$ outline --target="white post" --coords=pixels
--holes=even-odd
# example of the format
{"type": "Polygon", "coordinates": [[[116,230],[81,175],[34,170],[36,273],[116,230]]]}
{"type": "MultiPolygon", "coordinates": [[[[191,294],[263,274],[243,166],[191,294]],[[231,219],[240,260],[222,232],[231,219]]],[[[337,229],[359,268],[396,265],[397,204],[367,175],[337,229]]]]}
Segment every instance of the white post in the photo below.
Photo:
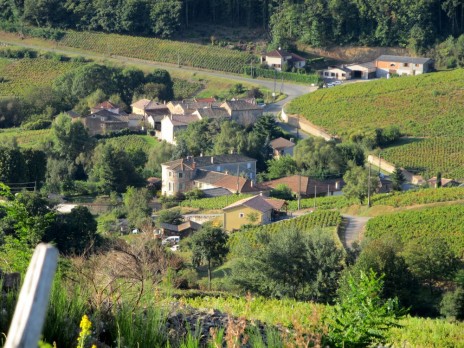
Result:
{"type": "Polygon", "coordinates": [[[50,291],[57,264],[58,256],[58,250],[49,244],[39,244],[35,250],[28,268],[24,282],[19,296],[4,348],[18,348],[37,347],[40,337],[45,318],[50,291]]]}

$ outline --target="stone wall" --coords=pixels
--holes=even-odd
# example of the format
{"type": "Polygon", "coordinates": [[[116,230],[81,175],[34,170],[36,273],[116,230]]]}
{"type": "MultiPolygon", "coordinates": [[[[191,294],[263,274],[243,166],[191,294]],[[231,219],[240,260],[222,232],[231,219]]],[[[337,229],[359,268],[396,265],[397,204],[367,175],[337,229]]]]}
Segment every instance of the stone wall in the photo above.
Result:
{"type": "Polygon", "coordinates": [[[314,136],[321,137],[327,141],[335,138],[330,134],[321,128],[313,124],[307,120],[302,116],[298,115],[288,114],[282,109],[281,117],[283,121],[295,127],[297,127],[303,131],[314,136]]]}

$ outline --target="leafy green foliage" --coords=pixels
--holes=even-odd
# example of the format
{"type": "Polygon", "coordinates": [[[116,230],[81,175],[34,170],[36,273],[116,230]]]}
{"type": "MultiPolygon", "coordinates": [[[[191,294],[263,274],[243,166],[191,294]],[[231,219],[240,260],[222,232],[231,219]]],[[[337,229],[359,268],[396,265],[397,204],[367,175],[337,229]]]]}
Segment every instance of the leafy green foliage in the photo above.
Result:
{"type": "Polygon", "coordinates": [[[340,295],[341,297],[334,307],[333,312],[330,317],[328,334],[332,344],[337,347],[353,347],[366,346],[376,343],[386,343],[386,334],[389,328],[398,326],[398,320],[404,315],[404,311],[400,310],[396,299],[383,300],[379,295],[382,291],[383,284],[382,277],[378,277],[374,272],[365,273],[361,272],[359,278],[355,279],[352,275],[348,276],[349,291],[340,295]]]}
{"type": "Polygon", "coordinates": [[[191,236],[190,242],[192,253],[192,260],[193,264],[198,265],[204,262],[207,264],[208,270],[208,277],[209,289],[211,289],[211,269],[212,263],[220,264],[226,256],[229,250],[227,246],[228,235],[221,229],[214,227],[211,225],[204,225],[202,229],[191,236]]]}
{"type": "Polygon", "coordinates": [[[275,187],[275,188],[271,190],[271,196],[279,199],[290,200],[294,199],[293,198],[293,194],[292,191],[287,185],[283,184],[280,184],[275,187]]]}
{"type": "Polygon", "coordinates": [[[449,206],[445,206],[428,208],[414,211],[407,211],[375,217],[369,220],[366,227],[366,237],[379,238],[388,235],[396,236],[401,241],[406,244],[412,241],[423,243],[429,240],[433,240],[437,234],[446,241],[456,257],[462,258],[464,254],[464,207],[461,205],[453,205],[449,206]]]}
{"type": "Polygon", "coordinates": [[[276,232],[266,236],[262,235],[261,245],[260,249],[254,249],[252,245],[243,246],[244,250],[243,255],[233,264],[232,273],[232,281],[242,290],[273,297],[288,297],[298,299],[311,299],[315,301],[329,302],[334,296],[344,257],[343,251],[339,249],[333,239],[322,232],[310,234],[291,228],[289,229],[281,229],[276,232]]]}
{"type": "Polygon", "coordinates": [[[297,164],[291,155],[284,155],[276,159],[272,159],[267,162],[268,172],[265,177],[270,180],[276,179],[294,174],[297,172],[297,164]]]}
{"type": "Polygon", "coordinates": [[[368,171],[363,167],[356,166],[353,162],[350,162],[348,171],[345,174],[343,178],[346,184],[342,190],[345,195],[348,199],[353,198],[357,198],[361,205],[370,193],[371,196],[376,190],[379,184],[379,178],[374,175],[369,176],[368,171]]]}
{"type": "Polygon", "coordinates": [[[126,192],[124,195],[124,203],[127,213],[127,218],[129,223],[133,226],[140,228],[147,224],[151,224],[150,214],[152,210],[149,204],[151,200],[152,196],[147,188],[137,189],[133,187],[128,187],[126,192]]]}
{"type": "Polygon", "coordinates": [[[166,223],[176,225],[182,224],[183,220],[182,214],[180,209],[173,209],[171,210],[164,210],[159,213],[156,219],[156,224],[166,223]]]}

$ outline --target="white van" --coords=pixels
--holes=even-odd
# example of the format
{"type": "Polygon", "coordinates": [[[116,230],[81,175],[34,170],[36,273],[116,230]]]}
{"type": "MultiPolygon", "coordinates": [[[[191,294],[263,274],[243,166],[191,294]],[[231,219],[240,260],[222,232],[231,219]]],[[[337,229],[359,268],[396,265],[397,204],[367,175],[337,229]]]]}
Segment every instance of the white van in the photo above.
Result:
{"type": "Polygon", "coordinates": [[[180,237],[178,236],[171,236],[169,237],[168,237],[162,241],[162,245],[174,245],[179,243],[180,241],[180,237]]]}

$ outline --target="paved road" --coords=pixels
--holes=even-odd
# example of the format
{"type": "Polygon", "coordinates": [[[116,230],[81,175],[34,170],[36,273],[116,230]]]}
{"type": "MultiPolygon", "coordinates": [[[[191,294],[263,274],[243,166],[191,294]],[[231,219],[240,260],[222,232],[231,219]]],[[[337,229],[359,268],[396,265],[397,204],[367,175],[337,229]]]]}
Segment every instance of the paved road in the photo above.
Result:
{"type": "Polygon", "coordinates": [[[362,238],[362,233],[363,233],[368,220],[371,218],[369,217],[363,217],[348,215],[342,215],[344,220],[346,223],[342,231],[343,234],[341,239],[343,244],[345,248],[350,247],[350,249],[354,241],[359,242],[362,238]]]}

